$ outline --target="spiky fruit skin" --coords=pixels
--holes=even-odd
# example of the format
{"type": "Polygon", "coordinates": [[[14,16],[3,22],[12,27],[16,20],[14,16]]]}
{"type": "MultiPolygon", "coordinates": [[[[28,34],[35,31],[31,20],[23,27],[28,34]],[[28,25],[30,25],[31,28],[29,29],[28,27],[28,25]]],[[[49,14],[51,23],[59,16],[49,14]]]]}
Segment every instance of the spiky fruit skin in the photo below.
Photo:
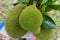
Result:
{"type": "Polygon", "coordinates": [[[56,31],[56,29],[51,29],[51,30],[43,28],[42,28],[40,33],[37,35],[36,34],[37,40],[50,40],[51,37],[55,35],[56,31]]]}
{"type": "Polygon", "coordinates": [[[20,14],[22,11],[26,6],[27,5],[22,4],[18,4],[18,5],[14,7],[14,8],[9,11],[6,17],[5,27],[7,34],[11,37],[15,38],[19,38],[23,36],[27,31],[23,30],[19,24],[19,18],[20,14]]]}
{"type": "Polygon", "coordinates": [[[19,22],[22,28],[26,30],[30,31],[34,34],[38,34],[40,31],[40,26],[42,23],[43,18],[41,12],[37,9],[35,5],[29,5],[31,6],[27,6],[22,12],[19,18],[19,22]]]}

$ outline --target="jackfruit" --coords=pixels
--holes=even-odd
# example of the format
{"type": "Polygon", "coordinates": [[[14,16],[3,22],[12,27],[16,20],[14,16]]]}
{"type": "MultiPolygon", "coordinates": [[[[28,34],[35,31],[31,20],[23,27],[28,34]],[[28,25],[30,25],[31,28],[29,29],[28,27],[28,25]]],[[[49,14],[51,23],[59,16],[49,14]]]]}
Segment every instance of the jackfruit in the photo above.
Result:
{"type": "Polygon", "coordinates": [[[21,3],[17,5],[7,13],[6,19],[5,26],[6,31],[9,36],[15,38],[19,38],[23,36],[27,31],[23,30],[19,24],[19,17],[22,11],[22,10],[27,6],[21,3]]]}
{"type": "Polygon", "coordinates": [[[31,6],[27,6],[22,12],[19,18],[19,22],[22,28],[33,33],[34,34],[38,34],[40,31],[40,27],[42,23],[43,18],[41,12],[37,9],[36,5],[29,5],[31,6]]]}
{"type": "Polygon", "coordinates": [[[44,28],[42,28],[40,33],[37,35],[36,34],[37,40],[50,40],[50,38],[51,38],[55,35],[56,31],[56,29],[51,29],[51,30],[44,28]]]}

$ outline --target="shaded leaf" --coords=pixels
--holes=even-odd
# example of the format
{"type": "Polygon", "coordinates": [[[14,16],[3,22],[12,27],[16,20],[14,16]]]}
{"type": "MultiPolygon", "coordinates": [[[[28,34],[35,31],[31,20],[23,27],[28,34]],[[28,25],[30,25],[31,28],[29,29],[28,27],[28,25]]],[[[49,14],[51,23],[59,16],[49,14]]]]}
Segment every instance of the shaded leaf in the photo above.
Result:
{"type": "Polygon", "coordinates": [[[43,0],[37,0],[41,3],[42,3],[43,0]]]}
{"type": "Polygon", "coordinates": [[[41,4],[41,5],[45,4],[48,0],[43,0],[41,4]]]}
{"type": "Polygon", "coordinates": [[[60,5],[51,5],[47,6],[50,7],[52,9],[56,10],[60,10],[60,5]]]}
{"type": "Polygon", "coordinates": [[[29,0],[29,4],[33,4],[34,0],[29,0]]]}
{"type": "Polygon", "coordinates": [[[55,23],[49,16],[45,15],[43,15],[43,19],[44,17],[42,25],[44,28],[51,29],[56,28],[56,24],[55,23]]]}
{"type": "Polygon", "coordinates": [[[45,11],[48,12],[52,10],[52,9],[47,6],[45,11]]]}

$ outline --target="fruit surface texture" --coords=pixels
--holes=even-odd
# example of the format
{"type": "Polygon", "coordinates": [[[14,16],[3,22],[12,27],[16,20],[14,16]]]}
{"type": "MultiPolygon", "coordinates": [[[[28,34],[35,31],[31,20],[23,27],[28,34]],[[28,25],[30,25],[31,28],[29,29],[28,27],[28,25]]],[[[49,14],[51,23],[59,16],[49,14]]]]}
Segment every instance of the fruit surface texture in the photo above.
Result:
{"type": "Polygon", "coordinates": [[[27,31],[23,30],[19,24],[19,18],[20,14],[25,7],[27,5],[21,4],[19,4],[16,6],[8,12],[6,18],[5,27],[7,34],[11,37],[15,38],[19,38],[24,35],[27,31]]]}
{"type": "Polygon", "coordinates": [[[50,38],[54,36],[56,32],[56,29],[51,29],[51,30],[44,28],[42,28],[40,33],[37,35],[36,36],[38,40],[50,40],[50,38]]]}
{"type": "Polygon", "coordinates": [[[43,18],[41,12],[37,9],[35,5],[29,5],[31,6],[27,6],[22,12],[19,18],[19,22],[22,28],[26,30],[30,31],[34,34],[38,34],[40,31],[40,27],[42,23],[43,18]]]}

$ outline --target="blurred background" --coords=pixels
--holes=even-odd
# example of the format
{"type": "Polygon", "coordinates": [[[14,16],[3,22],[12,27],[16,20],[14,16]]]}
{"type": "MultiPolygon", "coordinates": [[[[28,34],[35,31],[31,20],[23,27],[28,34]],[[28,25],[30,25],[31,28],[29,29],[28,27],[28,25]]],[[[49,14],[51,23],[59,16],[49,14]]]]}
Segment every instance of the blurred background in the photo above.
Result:
{"type": "MultiPolygon", "coordinates": [[[[4,22],[5,18],[7,12],[14,7],[13,4],[14,3],[18,1],[16,0],[0,0],[0,27],[1,28],[2,25],[3,28],[1,29],[0,29],[0,35],[0,40],[18,40],[16,39],[7,37],[5,33],[2,34],[1,30],[2,30],[2,29],[5,30],[4,27],[4,22]]],[[[49,16],[50,15],[52,17],[56,24],[57,28],[57,32],[55,36],[53,36],[55,37],[50,40],[60,40],[60,11],[54,10],[49,11],[51,12],[47,12],[49,16]]],[[[60,0],[57,0],[55,3],[55,4],[60,5],[60,0]]],[[[3,32],[4,32],[4,31],[3,31],[3,32]]]]}

